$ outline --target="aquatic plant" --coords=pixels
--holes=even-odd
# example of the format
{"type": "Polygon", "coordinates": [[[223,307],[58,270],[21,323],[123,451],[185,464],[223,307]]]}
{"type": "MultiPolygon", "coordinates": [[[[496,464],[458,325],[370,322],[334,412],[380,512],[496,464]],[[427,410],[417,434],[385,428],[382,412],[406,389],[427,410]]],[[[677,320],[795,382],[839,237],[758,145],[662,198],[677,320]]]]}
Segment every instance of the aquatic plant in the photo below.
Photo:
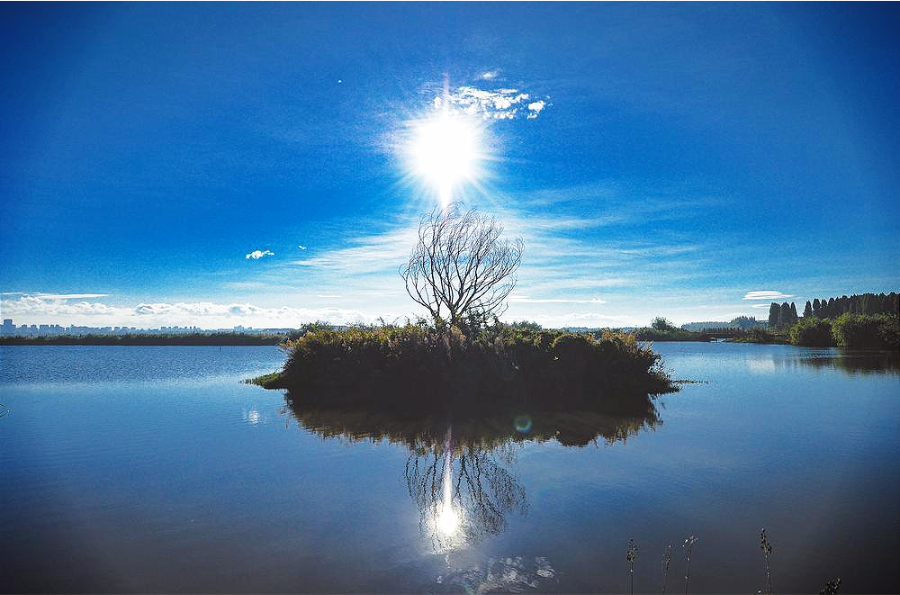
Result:
{"type": "Polygon", "coordinates": [[[667,543],[665,548],[663,560],[663,581],[662,594],[665,595],[667,586],[667,578],[672,556],[673,548],[672,543],[667,543]]]}
{"type": "Polygon", "coordinates": [[[689,537],[684,540],[683,546],[685,553],[686,566],[685,567],[685,595],[688,594],[690,571],[690,567],[692,552],[694,546],[698,538],[692,533],[689,537]]]}
{"type": "Polygon", "coordinates": [[[766,580],[765,595],[772,595],[772,587],[770,569],[769,557],[772,551],[772,547],[768,540],[765,528],[761,528],[759,539],[760,547],[764,553],[766,576],[766,580]]]}
{"type": "Polygon", "coordinates": [[[634,591],[634,562],[636,558],[638,550],[637,546],[634,544],[634,540],[630,539],[629,541],[626,558],[630,566],[631,595],[633,595],[634,591]]]}

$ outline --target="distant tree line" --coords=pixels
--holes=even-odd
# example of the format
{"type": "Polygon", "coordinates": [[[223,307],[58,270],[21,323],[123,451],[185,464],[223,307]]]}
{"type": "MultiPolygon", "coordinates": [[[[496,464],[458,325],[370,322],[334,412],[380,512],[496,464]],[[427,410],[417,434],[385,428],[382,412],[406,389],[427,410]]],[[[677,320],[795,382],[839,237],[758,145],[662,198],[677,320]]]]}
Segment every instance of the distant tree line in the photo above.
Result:
{"type": "Polygon", "coordinates": [[[680,327],[685,330],[692,331],[720,330],[727,329],[734,329],[749,330],[755,328],[766,328],[766,322],[758,320],[754,317],[742,316],[738,316],[729,322],[719,321],[693,322],[684,324],[680,327]]]}
{"type": "MultiPolygon", "coordinates": [[[[873,315],[881,314],[890,315],[897,315],[900,310],[900,296],[895,291],[889,294],[881,293],[880,294],[868,293],[822,299],[816,299],[806,302],[803,313],[803,318],[833,319],[846,314],[873,315]]],[[[777,330],[785,330],[797,323],[800,319],[794,302],[779,304],[772,302],[769,309],[768,327],[777,330]]]]}
{"type": "Polygon", "coordinates": [[[836,318],[846,313],[867,315],[882,314],[897,314],[900,309],[900,296],[895,291],[888,294],[882,293],[878,294],[870,293],[818,300],[807,301],[804,310],[804,317],[813,316],[819,318],[836,318]]]}
{"type": "MultiPolygon", "coordinates": [[[[900,296],[895,292],[878,294],[868,293],[806,301],[802,317],[798,316],[794,303],[770,304],[768,327],[777,334],[787,335],[792,344],[807,346],[836,346],[852,349],[896,349],[900,343],[900,326],[897,321],[900,310],[900,296]]],[[[765,343],[765,337],[754,337],[765,343]]]]}

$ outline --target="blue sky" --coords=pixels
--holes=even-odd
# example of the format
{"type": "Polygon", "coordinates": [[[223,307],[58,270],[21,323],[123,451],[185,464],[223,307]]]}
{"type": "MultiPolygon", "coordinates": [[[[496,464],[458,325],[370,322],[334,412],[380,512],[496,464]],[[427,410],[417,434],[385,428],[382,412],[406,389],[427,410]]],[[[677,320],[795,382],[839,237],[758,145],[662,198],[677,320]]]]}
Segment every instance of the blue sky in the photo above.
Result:
{"type": "Polygon", "coordinates": [[[523,236],[526,251],[507,319],[533,319],[546,325],[607,326],[645,324],[658,314],[680,322],[766,314],[771,295],[746,300],[762,290],[797,301],[857,292],[897,290],[900,271],[898,230],[900,54],[896,43],[900,10],[892,4],[303,4],[3,4],[0,8],[0,309],[17,323],[112,325],[283,326],[320,318],[340,322],[419,314],[396,272],[411,248],[415,221],[438,202],[434,188],[411,174],[405,151],[415,122],[431,116],[445,80],[455,110],[474,103],[484,154],[476,181],[454,188],[454,199],[497,216],[510,236],[523,236]]]}

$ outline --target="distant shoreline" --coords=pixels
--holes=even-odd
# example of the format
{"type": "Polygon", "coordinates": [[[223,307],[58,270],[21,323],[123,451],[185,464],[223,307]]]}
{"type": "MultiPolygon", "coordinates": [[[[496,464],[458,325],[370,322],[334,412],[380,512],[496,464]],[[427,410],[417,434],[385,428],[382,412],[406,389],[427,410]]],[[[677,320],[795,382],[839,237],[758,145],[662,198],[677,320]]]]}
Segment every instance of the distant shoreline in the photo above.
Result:
{"type": "MultiPolygon", "coordinates": [[[[224,333],[199,333],[156,335],[148,334],[92,335],[0,336],[0,345],[92,345],[123,346],[230,346],[278,345],[292,337],[280,334],[251,334],[222,332],[224,333]]],[[[633,332],[639,341],[656,342],[710,342],[716,339],[725,342],[771,344],[789,344],[787,337],[782,334],[760,338],[741,336],[732,336],[728,333],[681,331],[670,335],[654,332],[650,329],[638,329],[633,332]]],[[[587,334],[599,337],[601,331],[581,331],[573,334],[587,334]]]]}
{"type": "Polygon", "coordinates": [[[287,339],[287,335],[271,335],[236,333],[194,333],[161,335],[139,334],[109,335],[69,335],[24,337],[20,336],[0,337],[0,345],[75,345],[134,346],[251,346],[278,345],[287,339]]]}

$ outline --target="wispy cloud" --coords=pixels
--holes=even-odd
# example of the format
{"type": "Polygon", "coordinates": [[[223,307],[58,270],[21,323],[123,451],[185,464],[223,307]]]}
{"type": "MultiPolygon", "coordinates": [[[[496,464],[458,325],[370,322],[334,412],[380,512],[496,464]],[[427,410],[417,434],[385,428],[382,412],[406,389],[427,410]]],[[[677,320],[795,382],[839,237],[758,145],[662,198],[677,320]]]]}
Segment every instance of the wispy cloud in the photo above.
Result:
{"type": "Polygon", "coordinates": [[[606,302],[600,298],[582,299],[545,298],[543,299],[520,295],[513,295],[508,299],[512,303],[537,303],[548,304],[552,303],[565,304],[605,304],[606,302]]]}
{"type": "Polygon", "coordinates": [[[262,258],[266,256],[274,256],[273,252],[267,249],[263,251],[259,250],[255,250],[245,256],[245,259],[252,259],[257,260],[262,258]]]}
{"type": "Polygon", "coordinates": [[[307,248],[307,247],[302,245],[298,245],[298,248],[301,250],[306,250],[307,248]]]}
{"type": "Polygon", "coordinates": [[[496,70],[486,71],[482,73],[478,76],[479,79],[488,81],[496,79],[501,73],[500,69],[494,69],[496,70]]]}
{"type": "Polygon", "coordinates": [[[343,239],[344,246],[327,252],[321,256],[293,261],[291,265],[350,275],[390,271],[396,272],[399,266],[408,259],[410,251],[416,241],[416,231],[415,222],[411,220],[400,224],[397,228],[387,230],[381,233],[371,233],[343,239]]]}
{"type": "Polygon", "coordinates": [[[70,293],[66,294],[50,293],[36,293],[14,292],[4,292],[0,295],[17,295],[28,296],[43,300],[59,300],[82,299],[98,298],[107,297],[109,294],[101,293],[70,293]]]}
{"type": "Polygon", "coordinates": [[[771,300],[795,297],[791,294],[786,294],[779,291],[763,290],[761,291],[751,291],[746,293],[743,298],[745,300],[771,300]]]}

